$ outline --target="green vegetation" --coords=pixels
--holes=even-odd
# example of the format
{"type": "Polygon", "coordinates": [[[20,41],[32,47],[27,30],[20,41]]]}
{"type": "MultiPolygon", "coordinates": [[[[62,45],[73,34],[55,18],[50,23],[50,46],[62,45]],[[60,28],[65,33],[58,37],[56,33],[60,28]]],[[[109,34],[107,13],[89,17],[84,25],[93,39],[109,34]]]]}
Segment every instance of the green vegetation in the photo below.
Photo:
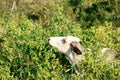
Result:
{"type": "Polygon", "coordinates": [[[120,64],[119,60],[105,63],[101,57],[99,62],[95,61],[100,57],[98,56],[101,52],[101,49],[107,47],[111,48],[115,50],[120,54],[120,6],[120,0],[98,0],[100,1],[94,0],[12,0],[6,1],[8,0],[2,0],[0,3],[0,79],[3,80],[85,80],[116,80],[120,79],[120,64]],[[79,37],[81,39],[81,43],[84,47],[92,49],[93,55],[89,55],[89,50],[85,56],[85,60],[80,63],[80,69],[81,75],[77,76],[74,71],[72,67],[66,59],[64,55],[60,54],[56,49],[48,45],[47,41],[49,37],[54,36],[66,36],[71,35],[79,37]]]}

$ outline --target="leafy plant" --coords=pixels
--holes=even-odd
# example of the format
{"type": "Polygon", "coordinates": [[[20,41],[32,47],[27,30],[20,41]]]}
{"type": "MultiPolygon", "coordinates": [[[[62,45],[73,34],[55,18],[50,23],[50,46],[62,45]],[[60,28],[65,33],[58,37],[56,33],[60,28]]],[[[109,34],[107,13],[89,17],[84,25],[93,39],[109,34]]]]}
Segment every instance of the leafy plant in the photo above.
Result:
{"type": "MultiPolygon", "coordinates": [[[[36,15],[40,17],[42,15],[37,15],[37,13],[40,10],[46,13],[43,15],[46,16],[43,20],[43,23],[39,22],[37,23],[30,19],[26,12],[25,5],[21,6],[24,4],[27,4],[27,2],[23,3],[22,4],[18,3],[18,7],[22,6],[16,13],[12,12],[8,13],[3,16],[0,17],[0,50],[0,79],[5,80],[18,80],[16,79],[25,80],[41,80],[45,79],[56,80],[77,80],[90,79],[94,80],[103,79],[115,79],[115,80],[119,79],[120,75],[120,65],[119,60],[117,61],[105,62],[103,58],[99,56],[101,53],[101,49],[105,47],[107,47],[111,48],[115,50],[119,53],[120,51],[120,36],[119,38],[120,32],[120,28],[114,26],[113,22],[105,21],[104,20],[102,24],[97,24],[100,23],[96,16],[92,15],[94,14],[92,13],[89,14],[84,11],[84,9],[88,11],[85,6],[80,13],[81,17],[80,22],[75,22],[74,20],[76,16],[71,10],[69,3],[61,0],[59,3],[59,0],[56,4],[52,5],[52,3],[48,3],[49,1],[45,3],[39,3],[43,5],[42,6],[37,12],[36,8],[37,7],[38,9],[38,6],[34,4],[32,8],[29,13],[35,12],[35,16],[36,15]],[[73,68],[66,59],[64,55],[60,53],[54,48],[49,45],[48,42],[49,37],[54,36],[67,36],[69,35],[76,36],[80,38],[80,42],[85,48],[89,48],[91,51],[88,50],[86,53],[85,58],[82,62],[79,63],[80,67],[80,75],[76,75],[73,68]],[[92,24],[84,20],[88,18],[90,19],[90,21],[95,19],[94,24],[96,25],[91,26],[90,25],[88,29],[86,26],[92,24]],[[74,16],[73,20],[71,20],[72,18],[73,17],[69,18],[67,17],[72,14],[74,16]],[[67,10],[71,11],[65,12],[65,6],[67,10]],[[46,10],[44,11],[43,8],[47,8],[47,12],[46,10]],[[44,20],[48,21],[44,23],[44,20]],[[49,6],[51,6],[49,11],[49,6]],[[54,12],[49,12],[51,10],[54,12]]],[[[108,20],[111,14],[110,15],[106,13],[103,12],[108,20]]],[[[97,7],[93,7],[99,9],[102,5],[98,6],[96,2],[97,7]]],[[[26,5],[27,6],[32,6],[31,2],[30,3],[31,5],[26,5]]],[[[84,2],[84,5],[88,3],[84,2]]],[[[102,16],[101,19],[105,19],[102,16]]],[[[102,12],[101,9],[100,12],[102,12]]],[[[79,2],[78,5],[80,4],[79,2]]]]}

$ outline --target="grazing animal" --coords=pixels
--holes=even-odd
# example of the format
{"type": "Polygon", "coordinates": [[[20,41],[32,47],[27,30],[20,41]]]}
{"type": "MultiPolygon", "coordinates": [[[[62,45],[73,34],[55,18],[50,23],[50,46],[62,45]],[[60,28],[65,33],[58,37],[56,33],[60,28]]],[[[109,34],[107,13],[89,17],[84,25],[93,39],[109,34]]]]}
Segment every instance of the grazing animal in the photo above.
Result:
{"type": "MultiPolygon", "coordinates": [[[[58,49],[58,51],[59,51],[66,55],[66,57],[69,61],[71,65],[72,64],[74,68],[76,73],[79,75],[79,69],[78,64],[83,58],[83,56],[85,52],[87,49],[82,46],[79,42],[80,42],[80,39],[77,37],[72,36],[68,36],[64,37],[60,36],[61,37],[50,37],[48,40],[49,44],[54,47],[58,49]]],[[[108,61],[111,60],[120,56],[120,55],[116,55],[116,51],[109,48],[103,48],[101,51],[102,58],[103,56],[107,62],[108,61]]],[[[89,51],[89,48],[88,49],[89,51]]]]}
{"type": "Polygon", "coordinates": [[[66,55],[66,57],[69,61],[71,65],[72,64],[74,67],[76,73],[79,74],[79,69],[77,63],[78,65],[78,62],[82,60],[82,55],[84,54],[85,50],[85,48],[79,43],[80,39],[78,37],[70,36],[64,37],[60,36],[62,37],[50,37],[48,41],[50,45],[58,49],[58,51],[59,51],[66,55]]]}

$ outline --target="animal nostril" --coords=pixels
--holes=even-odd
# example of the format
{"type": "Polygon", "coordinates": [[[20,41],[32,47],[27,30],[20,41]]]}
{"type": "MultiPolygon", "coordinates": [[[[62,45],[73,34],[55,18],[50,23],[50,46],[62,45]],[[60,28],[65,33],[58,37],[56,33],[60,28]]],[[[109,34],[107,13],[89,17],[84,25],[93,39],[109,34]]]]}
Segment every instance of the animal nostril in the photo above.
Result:
{"type": "Polygon", "coordinates": [[[47,40],[50,41],[50,39],[47,40]]]}

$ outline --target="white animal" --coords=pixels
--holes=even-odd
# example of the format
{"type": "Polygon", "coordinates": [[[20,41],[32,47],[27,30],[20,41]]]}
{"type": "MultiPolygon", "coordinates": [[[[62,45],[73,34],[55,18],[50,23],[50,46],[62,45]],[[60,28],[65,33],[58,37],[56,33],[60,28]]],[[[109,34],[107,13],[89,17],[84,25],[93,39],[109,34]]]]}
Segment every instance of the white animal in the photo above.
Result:
{"type": "Polygon", "coordinates": [[[66,37],[50,37],[49,40],[49,44],[54,47],[56,48],[61,52],[65,54],[71,65],[72,64],[73,65],[76,73],[79,74],[79,72],[78,65],[77,65],[79,61],[83,60],[82,59],[82,55],[83,55],[85,51],[85,47],[84,49],[83,46],[79,43],[80,39],[77,37],[72,36],[68,36],[66,37]]]}
{"type": "MultiPolygon", "coordinates": [[[[69,61],[71,65],[72,64],[74,66],[75,72],[79,75],[78,61],[79,63],[83,58],[83,56],[86,50],[90,50],[89,49],[85,49],[80,43],[79,44],[80,40],[78,37],[71,36],[61,37],[63,36],[59,37],[50,37],[48,41],[50,45],[58,49],[58,51],[59,51],[66,55],[66,57],[69,61]]],[[[102,57],[104,57],[106,61],[108,61],[116,57],[117,57],[116,54],[117,53],[113,50],[109,48],[103,48],[101,52],[102,57]]]]}

